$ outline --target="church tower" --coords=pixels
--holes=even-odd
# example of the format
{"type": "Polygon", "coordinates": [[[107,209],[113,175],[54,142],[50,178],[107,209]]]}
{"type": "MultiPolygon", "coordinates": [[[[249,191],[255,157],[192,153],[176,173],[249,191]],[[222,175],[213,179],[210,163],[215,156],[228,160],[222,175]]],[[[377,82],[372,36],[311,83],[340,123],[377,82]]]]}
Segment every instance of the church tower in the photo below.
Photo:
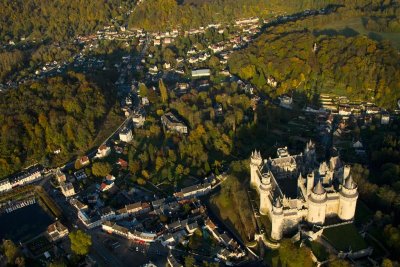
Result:
{"type": "Polygon", "coordinates": [[[255,150],[252,154],[250,160],[250,166],[251,178],[250,182],[251,186],[256,187],[259,185],[259,180],[260,178],[258,174],[259,173],[259,169],[263,161],[260,153],[255,150]]]}
{"type": "Polygon", "coordinates": [[[345,181],[345,182],[341,189],[339,196],[339,208],[338,215],[340,219],[345,220],[349,220],[353,219],[355,215],[357,199],[358,199],[358,194],[357,185],[353,180],[352,176],[350,175],[345,181]]]}
{"type": "Polygon", "coordinates": [[[321,180],[320,180],[314,188],[311,193],[308,200],[308,210],[307,221],[314,224],[322,224],[325,222],[326,208],[326,200],[327,202],[326,192],[322,185],[321,180]]]}
{"type": "Polygon", "coordinates": [[[264,215],[268,214],[271,210],[272,206],[271,204],[270,195],[272,187],[271,180],[271,176],[270,172],[267,172],[262,175],[261,183],[259,187],[260,201],[260,213],[264,215]]]}
{"type": "Polygon", "coordinates": [[[279,198],[277,198],[272,209],[271,218],[271,227],[272,225],[271,234],[271,238],[278,241],[282,239],[283,229],[284,220],[283,207],[281,202],[279,198]]]}

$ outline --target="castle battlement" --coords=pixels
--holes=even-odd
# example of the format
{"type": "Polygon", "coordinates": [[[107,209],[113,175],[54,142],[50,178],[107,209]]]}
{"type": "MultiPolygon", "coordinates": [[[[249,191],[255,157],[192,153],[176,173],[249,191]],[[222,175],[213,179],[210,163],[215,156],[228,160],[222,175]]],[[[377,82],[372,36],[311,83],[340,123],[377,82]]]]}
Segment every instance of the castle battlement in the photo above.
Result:
{"type": "Polygon", "coordinates": [[[276,240],[280,240],[285,232],[296,227],[301,222],[307,222],[312,225],[324,225],[327,217],[337,217],[341,220],[348,221],[354,218],[356,205],[358,197],[357,185],[353,180],[350,173],[352,166],[343,164],[338,154],[332,156],[329,161],[320,163],[316,162],[315,144],[311,141],[306,144],[305,152],[295,155],[291,155],[286,147],[277,149],[277,158],[269,158],[263,160],[259,151],[253,152],[250,160],[251,186],[255,188],[260,196],[260,213],[269,215],[272,225],[271,237],[276,240]]]}

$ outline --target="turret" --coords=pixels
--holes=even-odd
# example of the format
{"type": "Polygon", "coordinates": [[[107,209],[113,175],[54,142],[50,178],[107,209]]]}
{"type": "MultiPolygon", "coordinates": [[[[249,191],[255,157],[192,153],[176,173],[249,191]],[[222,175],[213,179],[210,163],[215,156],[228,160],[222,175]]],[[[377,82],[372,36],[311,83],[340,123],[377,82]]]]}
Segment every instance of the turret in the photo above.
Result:
{"type": "Polygon", "coordinates": [[[322,183],[320,179],[317,184],[313,189],[308,199],[308,210],[307,221],[314,224],[323,224],[325,220],[326,210],[326,191],[322,185],[322,183]]]}
{"type": "Polygon", "coordinates": [[[282,239],[284,220],[283,207],[281,202],[279,198],[278,197],[275,201],[271,215],[271,238],[275,240],[279,240],[282,239]]]}
{"type": "Polygon", "coordinates": [[[306,189],[307,187],[307,196],[311,194],[311,192],[314,186],[314,172],[312,172],[307,175],[306,189]]]}
{"type": "Polygon", "coordinates": [[[341,182],[342,183],[347,180],[348,177],[349,179],[351,167],[350,165],[345,165],[343,171],[343,178],[341,182]]]}
{"type": "Polygon", "coordinates": [[[260,213],[264,215],[268,214],[271,210],[271,208],[270,193],[272,188],[271,179],[271,174],[272,173],[268,172],[262,175],[261,183],[259,187],[260,201],[260,213]]]}
{"type": "Polygon", "coordinates": [[[259,173],[259,169],[261,166],[263,160],[259,151],[258,153],[256,149],[252,154],[250,160],[250,164],[251,178],[250,182],[251,186],[256,187],[260,184],[259,179],[260,181],[259,173]]]}
{"type": "Polygon", "coordinates": [[[306,147],[304,151],[304,157],[307,165],[313,165],[316,161],[315,144],[310,140],[306,145],[306,147]]]}
{"type": "Polygon", "coordinates": [[[339,208],[338,215],[340,219],[345,220],[351,220],[354,218],[356,209],[356,205],[358,197],[358,188],[351,175],[349,175],[344,184],[341,188],[339,196],[339,208]]]}

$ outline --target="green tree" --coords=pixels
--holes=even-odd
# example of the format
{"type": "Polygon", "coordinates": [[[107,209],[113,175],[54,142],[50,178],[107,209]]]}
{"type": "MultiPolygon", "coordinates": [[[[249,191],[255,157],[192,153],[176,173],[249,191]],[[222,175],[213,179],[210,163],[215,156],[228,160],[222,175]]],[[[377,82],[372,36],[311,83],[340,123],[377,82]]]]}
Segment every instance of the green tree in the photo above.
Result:
{"type": "Polygon", "coordinates": [[[48,266],[49,267],[66,267],[68,266],[64,263],[66,262],[60,261],[53,261],[55,262],[51,262],[48,266]]]}
{"type": "Polygon", "coordinates": [[[194,257],[190,255],[188,256],[186,256],[184,260],[184,263],[185,267],[193,267],[197,266],[196,263],[196,261],[194,257]]]}
{"type": "Polygon", "coordinates": [[[142,97],[147,97],[148,95],[148,90],[147,86],[143,83],[140,83],[139,86],[139,95],[142,97]]]}
{"type": "Polygon", "coordinates": [[[3,240],[2,245],[2,249],[7,259],[7,262],[11,264],[14,264],[17,257],[19,253],[19,249],[18,248],[14,243],[13,241],[9,240],[3,240]]]}
{"type": "Polygon", "coordinates": [[[92,174],[99,177],[103,177],[107,175],[112,171],[112,165],[106,162],[95,162],[92,166],[92,174]]]}
{"type": "Polygon", "coordinates": [[[79,230],[72,232],[69,234],[69,238],[71,243],[71,249],[75,254],[80,255],[87,255],[92,244],[91,236],[80,230],[79,230]]]}

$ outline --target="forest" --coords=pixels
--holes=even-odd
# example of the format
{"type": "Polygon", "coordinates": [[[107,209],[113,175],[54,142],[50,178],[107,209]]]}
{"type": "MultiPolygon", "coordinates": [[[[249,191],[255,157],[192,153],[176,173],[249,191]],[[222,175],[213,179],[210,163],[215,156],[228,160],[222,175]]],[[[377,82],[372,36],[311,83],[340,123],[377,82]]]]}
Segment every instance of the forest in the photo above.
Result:
{"type": "Polygon", "coordinates": [[[289,26],[278,26],[266,32],[247,48],[233,54],[229,61],[229,67],[231,72],[246,80],[250,80],[259,89],[272,96],[276,96],[296,90],[303,90],[310,98],[316,94],[329,92],[339,95],[344,95],[361,100],[368,100],[386,108],[394,108],[397,100],[400,96],[399,88],[400,82],[400,58],[397,50],[387,41],[378,42],[363,36],[348,37],[341,35],[330,36],[326,35],[316,36],[307,29],[299,30],[291,30],[289,26]],[[277,88],[269,86],[267,82],[268,78],[274,78],[278,83],[277,88]]]}
{"type": "MultiPolygon", "coordinates": [[[[120,8],[120,1],[114,0],[107,1],[97,0],[86,1],[82,0],[71,0],[67,1],[59,0],[29,0],[19,1],[0,0],[0,40],[13,40],[23,38],[30,38],[40,40],[48,38],[52,40],[60,41],[82,34],[90,34],[98,27],[108,22],[113,17],[119,16],[120,8]]],[[[133,1],[123,1],[123,4],[130,6],[133,1]]]]}
{"type": "Polygon", "coordinates": [[[333,3],[342,2],[344,1],[325,0],[321,1],[309,0],[292,0],[284,2],[275,0],[239,0],[195,1],[157,0],[148,0],[139,5],[131,15],[129,19],[129,25],[133,27],[142,28],[149,30],[163,30],[174,29],[179,27],[185,29],[194,28],[207,25],[211,23],[231,22],[237,19],[246,18],[256,16],[263,18],[280,13],[295,12],[309,8],[320,8],[333,3]]]}
{"type": "Polygon", "coordinates": [[[41,81],[21,85],[16,89],[1,94],[0,101],[0,177],[5,176],[23,167],[38,161],[49,164],[55,161],[67,160],[73,152],[87,150],[99,131],[99,127],[107,112],[107,98],[101,89],[82,74],[70,73],[64,77],[56,77],[41,81]]]}

